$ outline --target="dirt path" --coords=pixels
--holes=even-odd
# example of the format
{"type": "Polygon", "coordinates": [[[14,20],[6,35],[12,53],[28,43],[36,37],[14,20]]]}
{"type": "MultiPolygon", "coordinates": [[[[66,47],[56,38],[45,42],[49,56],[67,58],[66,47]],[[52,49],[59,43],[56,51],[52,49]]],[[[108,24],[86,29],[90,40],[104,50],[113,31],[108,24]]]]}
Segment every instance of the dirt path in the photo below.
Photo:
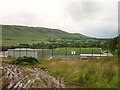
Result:
{"type": "Polygon", "coordinates": [[[29,89],[30,88],[65,88],[65,87],[64,83],[63,78],[59,79],[59,80],[47,74],[48,73],[39,68],[35,67],[24,67],[15,65],[3,64],[4,65],[0,66],[0,70],[2,70],[2,73],[0,79],[2,82],[2,90],[6,89],[13,90],[29,89]]]}

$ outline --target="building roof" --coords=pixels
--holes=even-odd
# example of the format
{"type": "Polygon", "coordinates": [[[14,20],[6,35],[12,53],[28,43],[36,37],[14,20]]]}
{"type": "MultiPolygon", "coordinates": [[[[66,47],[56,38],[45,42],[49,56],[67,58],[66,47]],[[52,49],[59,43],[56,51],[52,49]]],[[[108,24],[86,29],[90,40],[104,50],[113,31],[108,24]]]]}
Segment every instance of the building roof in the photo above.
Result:
{"type": "MultiPolygon", "coordinates": [[[[14,51],[20,50],[24,51],[28,50],[32,51],[36,50],[34,51],[41,51],[42,49],[37,49],[25,48],[17,48],[15,49],[7,49],[10,50],[16,50],[14,51]]],[[[45,50],[51,50],[49,49],[43,49],[45,50]]]]}
{"type": "Polygon", "coordinates": [[[80,56],[85,57],[93,57],[91,56],[96,57],[98,57],[103,56],[101,57],[106,56],[114,56],[112,54],[108,53],[109,54],[105,53],[103,54],[80,54],[80,56]]]}

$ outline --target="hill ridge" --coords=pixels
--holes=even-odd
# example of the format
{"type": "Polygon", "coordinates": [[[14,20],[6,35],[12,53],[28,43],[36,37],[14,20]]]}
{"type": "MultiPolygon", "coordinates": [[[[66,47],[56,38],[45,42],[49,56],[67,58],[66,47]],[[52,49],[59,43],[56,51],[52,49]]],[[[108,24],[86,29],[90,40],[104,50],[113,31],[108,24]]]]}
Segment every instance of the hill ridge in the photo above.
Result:
{"type": "Polygon", "coordinates": [[[59,29],[55,29],[42,27],[35,27],[29,26],[9,25],[2,25],[3,45],[9,44],[11,42],[16,44],[21,43],[36,43],[44,41],[44,42],[48,42],[49,40],[56,39],[71,40],[82,40],[93,39],[97,39],[95,38],[91,38],[93,37],[86,36],[82,34],[76,33],[69,33],[65,31],[59,29]]]}

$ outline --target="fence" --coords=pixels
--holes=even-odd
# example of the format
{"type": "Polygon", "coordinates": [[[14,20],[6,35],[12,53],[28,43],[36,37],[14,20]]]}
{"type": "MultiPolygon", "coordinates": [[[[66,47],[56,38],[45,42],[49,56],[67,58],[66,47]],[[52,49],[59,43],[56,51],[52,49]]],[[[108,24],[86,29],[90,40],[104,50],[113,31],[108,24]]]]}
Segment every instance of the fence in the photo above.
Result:
{"type": "Polygon", "coordinates": [[[106,51],[106,53],[101,50],[103,49],[99,48],[72,48],[68,47],[70,48],[67,47],[65,48],[57,48],[52,50],[53,54],[53,58],[58,59],[74,59],[72,60],[77,59],[85,59],[92,58],[96,58],[100,59],[102,57],[106,57],[111,56],[113,55],[107,52],[109,51],[106,51]]]}
{"type": "Polygon", "coordinates": [[[66,47],[68,48],[63,48],[47,49],[32,49],[24,48],[12,49],[8,49],[8,51],[2,52],[1,52],[0,56],[5,57],[11,56],[14,57],[31,56],[39,59],[45,60],[52,59],[52,58],[55,59],[83,59],[94,58],[98,58],[112,56],[112,54],[108,53],[109,52],[105,53],[103,52],[101,48],[70,48],[66,47]]]}
{"type": "Polygon", "coordinates": [[[49,49],[32,49],[24,48],[20,48],[18,49],[8,49],[8,56],[19,57],[26,56],[30,56],[34,57],[38,59],[49,59],[53,56],[51,56],[52,51],[49,49]]]}

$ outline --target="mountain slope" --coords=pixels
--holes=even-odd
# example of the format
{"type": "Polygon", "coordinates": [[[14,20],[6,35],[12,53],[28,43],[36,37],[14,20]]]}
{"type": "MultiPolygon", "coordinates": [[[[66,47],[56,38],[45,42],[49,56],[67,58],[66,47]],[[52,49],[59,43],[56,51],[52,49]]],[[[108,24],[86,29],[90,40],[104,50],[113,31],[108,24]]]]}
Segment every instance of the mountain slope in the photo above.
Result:
{"type": "Polygon", "coordinates": [[[82,35],[83,34],[79,34],[77,33],[73,34],[57,29],[52,29],[40,27],[30,27],[24,26],[8,25],[2,25],[3,45],[16,45],[22,43],[30,43],[28,44],[43,42],[48,42],[49,39],[53,39],[57,38],[62,39],[81,39],[81,40],[90,38],[90,37],[82,35]]]}

